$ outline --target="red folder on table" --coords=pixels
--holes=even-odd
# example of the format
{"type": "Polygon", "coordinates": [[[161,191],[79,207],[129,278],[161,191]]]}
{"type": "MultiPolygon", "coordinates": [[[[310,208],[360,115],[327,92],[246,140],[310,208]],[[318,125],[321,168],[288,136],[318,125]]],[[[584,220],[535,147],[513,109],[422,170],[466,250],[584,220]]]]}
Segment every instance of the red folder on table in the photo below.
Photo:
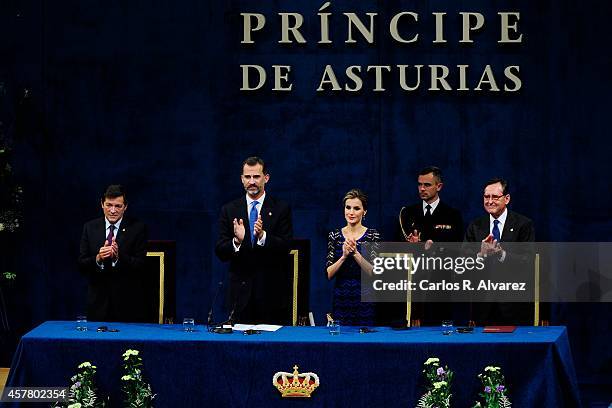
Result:
{"type": "Polygon", "coordinates": [[[517,326],[485,326],[483,330],[483,333],[511,333],[515,331],[516,327],[517,326]]]}

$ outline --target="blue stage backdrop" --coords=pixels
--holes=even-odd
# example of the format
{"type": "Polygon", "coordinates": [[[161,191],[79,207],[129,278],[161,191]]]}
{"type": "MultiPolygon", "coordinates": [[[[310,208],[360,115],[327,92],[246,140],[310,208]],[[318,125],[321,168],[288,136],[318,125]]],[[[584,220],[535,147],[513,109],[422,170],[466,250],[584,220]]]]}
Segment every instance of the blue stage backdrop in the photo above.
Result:
{"type": "MultiPolygon", "coordinates": [[[[491,176],[504,175],[512,184],[512,208],[534,219],[539,241],[607,241],[611,230],[609,177],[610,163],[609,117],[612,63],[609,50],[609,18],[612,8],[608,2],[581,3],[569,0],[513,1],[336,1],[331,3],[295,1],[74,1],[10,0],[0,4],[0,74],[3,108],[15,149],[15,175],[24,188],[24,226],[18,233],[3,234],[2,258],[18,275],[18,284],[11,298],[13,326],[23,331],[46,319],[72,319],[85,302],[85,282],[75,268],[82,223],[100,215],[99,198],[107,183],[123,183],[131,193],[129,213],[146,221],[152,239],[177,240],[177,316],[193,315],[203,320],[218,281],[225,278],[225,268],[213,255],[218,213],[222,203],[244,194],[239,179],[241,161],[249,155],[261,155],[270,164],[269,192],[292,203],[295,236],[312,240],[311,307],[318,321],[331,307],[331,286],[324,274],[327,231],[344,224],[341,198],[348,189],[359,186],[371,196],[367,222],[391,240],[399,208],[417,200],[415,175],[420,168],[434,163],[446,172],[442,199],[463,210],[466,222],[482,213],[482,183],[491,176]],[[304,17],[299,31],[306,43],[282,43],[281,13],[297,13],[304,17]],[[353,13],[369,28],[369,13],[376,13],[371,45],[352,24],[353,43],[347,43],[350,17],[343,13],[353,13]],[[482,13],[483,27],[469,32],[473,43],[463,42],[462,12],[482,13]],[[240,13],[259,13],[265,17],[264,27],[251,33],[253,43],[243,43],[245,18],[257,27],[259,20],[240,13]],[[241,65],[260,65],[268,76],[262,88],[250,91],[240,89],[259,85],[256,68],[249,68],[249,81],[244,85],[241,65]],[[519,12],[520,18],[509,16],[509,37],[521,43],[500,43],[503,12],[519,12]],[[405,11],[416,13],[398,18],[398,32],[409,44],[393,38],[390,27],[393,17],[405,11]],[[328,14],[329,41],[322,41],[320,14],[328,14]],[[281,66],[278,88],[292,86],[290,91],[275,91],[274,65],[281,66]],[[446,70],[449,90],[432,77],[446,70]],[[446,13],[438,35],[436,13],[446,13]],[[356,75],[363,81],[360,91],[349,91],[357,87],[356,75]],[[352,78],[344,70],[355,65],[352,78]]],[[[611,382],[610,305],[571,305],[555,309],[553,324],[567,324],[580,378],[584,384],[611,382]]],[[[474,27],[479,20],[475,14],[466,21],[474,27]]],[[[290,25],[296,22],[296,15],[287,16],[290,25]]]]}

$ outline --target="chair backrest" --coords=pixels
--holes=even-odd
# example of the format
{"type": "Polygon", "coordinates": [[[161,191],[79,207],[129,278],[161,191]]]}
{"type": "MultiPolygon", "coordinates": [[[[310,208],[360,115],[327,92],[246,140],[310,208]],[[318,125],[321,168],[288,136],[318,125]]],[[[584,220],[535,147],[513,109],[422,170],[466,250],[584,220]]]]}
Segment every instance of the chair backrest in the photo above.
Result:
{"type": "Polygon", "coordinates": [[[176,241],[166,241],[152,240],[147,242],[147,272],[143,284],[143,290],[147,298],[152,300],[147,302],[146,319],[147,322],[163,324],[164,323],[173,323],[176,315],[175,283],[176,271],[176,241]]]}

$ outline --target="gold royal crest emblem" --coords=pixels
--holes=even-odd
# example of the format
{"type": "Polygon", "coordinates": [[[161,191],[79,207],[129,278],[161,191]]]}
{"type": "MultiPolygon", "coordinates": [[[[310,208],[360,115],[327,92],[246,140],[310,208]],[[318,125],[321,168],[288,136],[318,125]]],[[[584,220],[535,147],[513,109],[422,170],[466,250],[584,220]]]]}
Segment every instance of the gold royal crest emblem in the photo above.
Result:
{"type": "Polygon", "coordinates": [[[288,372],[277,372],[273,377],[273,384],[279,391],[283,397],[311,397],[312,392],[319,386],[319,378],[317,374],[311,372],[299,374],[297,365],[294,365],[294,370],[292,374],[288,372]]]}

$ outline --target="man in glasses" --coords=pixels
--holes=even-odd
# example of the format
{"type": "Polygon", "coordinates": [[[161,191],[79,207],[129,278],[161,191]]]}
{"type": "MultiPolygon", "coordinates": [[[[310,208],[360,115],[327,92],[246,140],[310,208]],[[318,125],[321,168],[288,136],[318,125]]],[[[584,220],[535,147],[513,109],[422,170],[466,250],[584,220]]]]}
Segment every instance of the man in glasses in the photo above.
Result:
{"type": "Polygon", "coordinates": [[[485,184],[483,198],[483,206],[488,215],[477,218],[468,226],[465,237],[466,242],[482,242],[481,249],[481,256],[494,256],[503,262],[506,254],[503,248],[503,242],[535,242],[535,232],[532,221],[528,218],[507,208],[511,198],[507,181],[500,178],[495,178],[490,180],[485,184]]]}
{"type": "MultiPolygon", "coordinates": [[[[472,221],[467,229],[464,241],[469,242],[480,243],[480,250],[478,256],[485,258],[488,266],[497,272],[497,276],[519,277],[532,276],[533,264],[529,249],[516,246],[509,250],[504,243],[517,242],[535,242],[535,232],[532,220],[507,208],[511,200],[508,182],[500,178],[493,178],[484,185],[483,206],[487,214],[472,221]]],[[[496,303],[481,303],[474,306],[473,316],[477,325],[492,324],[533,324],[532,306],[526,303],[510,303],[498,302],[496,303]]]]}
{"type": "Polygon", "coordinates": [[[109,185],[102,197],[100,203],[104,216],[88,222],[84,225],[80,247],[79,270],[88,280],[87,316],[90,321],[143,321],[146,306],[141,298],[143,282],[143,273],[145,269],[147,233],[146,226],[141,222],[124,216],[128,206],[127,196],[122,185],[109,185]]]}

